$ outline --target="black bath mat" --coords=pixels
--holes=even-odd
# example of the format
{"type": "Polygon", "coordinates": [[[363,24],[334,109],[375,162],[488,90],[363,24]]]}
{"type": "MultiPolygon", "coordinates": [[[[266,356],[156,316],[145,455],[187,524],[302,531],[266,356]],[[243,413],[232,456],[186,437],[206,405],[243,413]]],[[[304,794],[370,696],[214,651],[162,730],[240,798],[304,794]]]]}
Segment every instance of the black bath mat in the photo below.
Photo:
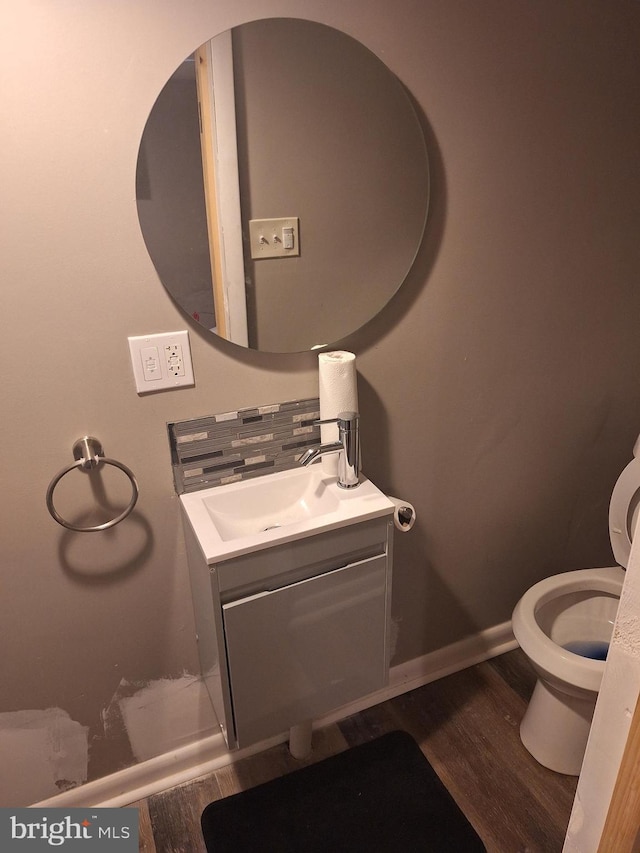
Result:
{"type": "Polygon", "coordinates": [[[202,829],[208,853],[484,853],[485,847],[412,738],[406,732],[396,731],[299,770],[240,793],[209,804],[202,813],[202,829]]]}

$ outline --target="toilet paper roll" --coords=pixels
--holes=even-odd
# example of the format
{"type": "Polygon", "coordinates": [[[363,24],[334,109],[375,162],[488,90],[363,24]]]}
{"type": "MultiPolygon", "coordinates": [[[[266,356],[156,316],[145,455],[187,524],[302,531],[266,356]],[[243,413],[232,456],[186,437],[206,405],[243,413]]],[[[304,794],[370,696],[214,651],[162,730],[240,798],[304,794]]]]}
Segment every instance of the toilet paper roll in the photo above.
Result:
{"type": "MultiPolygon", "coordinates": [[[[359,411],[358,404],[356,358],[353,353],[345,351],[321,352],[318,357],[319,369],[319,402],[320,420],[330,419],[345,411],[359,411]]],[[[323,444],[338,441],[338,428],[336,424],[322,424],[321,429],[321,440],[323,444]]],[[[327,474],[337,474],[337,456],[333,454],[322,458],[323,469],[327,474]]]]}
{"type": "Polygon", "coordinates": [[[402,532],[408,532],[414,526],[416,518],[416,512],[414,506],[407,501],[403,501],[395,497],[387,496],[390,501],[394,504],[394,524],[396,528],[402,532]]]}

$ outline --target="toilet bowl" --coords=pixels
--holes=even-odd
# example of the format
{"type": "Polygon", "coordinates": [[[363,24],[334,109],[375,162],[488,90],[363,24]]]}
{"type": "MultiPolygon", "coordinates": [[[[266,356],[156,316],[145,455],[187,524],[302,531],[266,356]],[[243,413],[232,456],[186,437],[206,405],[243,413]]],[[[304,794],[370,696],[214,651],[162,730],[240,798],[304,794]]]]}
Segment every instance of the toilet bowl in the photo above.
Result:
{"type": "Polygon", "coordinates": [[[538,678],[520,728],[520,736],[524,745],[539,763],[555,771],[569,775],[579,775],[598,693],[604,671],[606,655],[611,637],[631,547],[631,540],[640,502],[640,458],[634,458],[621,474],[613,490],[609,512],[609,527],[613,553],[618,566],[570,571],[547,578],[534,585],[522,597],[513,611],[512,625],[515,638],[533,666],[538,678]]]}

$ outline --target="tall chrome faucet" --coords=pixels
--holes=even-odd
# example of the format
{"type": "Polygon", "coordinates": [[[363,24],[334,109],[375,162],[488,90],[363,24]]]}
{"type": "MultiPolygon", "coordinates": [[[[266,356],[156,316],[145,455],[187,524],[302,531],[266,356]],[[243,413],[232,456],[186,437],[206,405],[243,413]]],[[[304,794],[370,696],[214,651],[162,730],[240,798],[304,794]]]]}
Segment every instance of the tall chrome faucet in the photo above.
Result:
{"type": "Polygon", "coordinates": [[[315,424],[324,424],[337,423],[339,436],[338,441],[325,444],[308,450],[299,460],[301,465],[307,466],[328,453],[339,453],[338,464],[338,486],[347,489],[356,487],[359,483],[359,461],[360,453],[359,430],[359,413],[350,411],[346,411],[338,414],[337,418],[315,421],[315,424]]]}

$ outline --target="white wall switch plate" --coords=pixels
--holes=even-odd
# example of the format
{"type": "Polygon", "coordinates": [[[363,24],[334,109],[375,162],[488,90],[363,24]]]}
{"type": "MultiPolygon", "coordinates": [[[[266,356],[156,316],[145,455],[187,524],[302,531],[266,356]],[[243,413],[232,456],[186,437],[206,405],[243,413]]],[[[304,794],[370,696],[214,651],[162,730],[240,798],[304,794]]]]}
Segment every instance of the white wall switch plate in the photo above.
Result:
{"type": "Polygon", "coordinates": [[[299,219],[295,217],[284,218],[253,220],[249,220],[249,228],[251,255],[253,259],[300,256],[299,231],[299,219]]]}
{"type": "Polygon", "coordinates": [[[170,333],[162,333],[139,336],[133,336],[128,338],[131,359],[136,388],[139,395],[155,391],[195,385],[194,379],[188,334],[187,330],[170,333]]]}

